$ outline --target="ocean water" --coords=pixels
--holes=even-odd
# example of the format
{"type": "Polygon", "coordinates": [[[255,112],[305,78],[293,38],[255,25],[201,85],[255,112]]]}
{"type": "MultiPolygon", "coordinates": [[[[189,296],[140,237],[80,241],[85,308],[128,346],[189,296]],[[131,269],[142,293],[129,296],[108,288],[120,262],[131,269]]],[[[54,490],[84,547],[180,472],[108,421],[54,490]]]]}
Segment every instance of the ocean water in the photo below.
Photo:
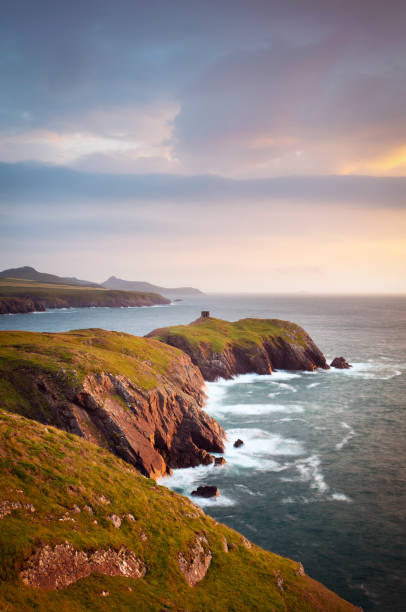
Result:
{"type": "Polygon", "coordinates": [[[403,612],[406,608],[406,453],[405,430],[406,404],[406,297],[350,297],[243,295],[206,295],[193,297],[172,305],[149,308],[115,309],[107,308],[56,310],[35,314],[0,316],[0,329],[23,329],[35,331],[60,331],[90,327],[120,330],[141,335],[161,326],[189,322],[199,316],[201,309],[210,310],[213,316],[233,320],[243,317],[274,317],[295,321],[305,328],[328,358],[344,355],[354,367],[350,370],[333,370],[310,373],[281,371],[268,376],[247,375],[207,384],[207,411],[218,420],[227,432],[226,465],[222,467],[205,466],[177,471],[162,483],[189,497],[198,484],[218,485],[220,496],[214,500],[198,500],[207,513],[241,532],[262,547],[302,562],[307,573],[366,611],[403,612]],[[245,445],[235,450],[233,442],[239,437],[245,445]]]}

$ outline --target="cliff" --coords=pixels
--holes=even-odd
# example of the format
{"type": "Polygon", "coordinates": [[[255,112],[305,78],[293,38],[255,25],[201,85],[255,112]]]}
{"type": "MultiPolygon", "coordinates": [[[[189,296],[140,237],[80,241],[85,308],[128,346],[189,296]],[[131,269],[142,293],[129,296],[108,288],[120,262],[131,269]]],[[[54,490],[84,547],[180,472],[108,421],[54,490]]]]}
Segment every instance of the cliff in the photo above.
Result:
{"type": "Polygon", "coordinates": [[[238,533],[212,519],[188,500],[142,476],[133,468],[103,449],[70,434],[0,409],[0,609],[15,612],[34,609],[45,612],[123,611],[156,612],[165,610],[202,612],[282,610],[286,612],[355,612],[359,610],[306,575],[301,564],[263,550],[238,533]]]}
{"type": "Polygon", "coordinates": [[[158,294],[137,292],[109,290],[103,288],[39,283],[35,281],[20,279],[0,279],[0,314],[19,313],[24,313],[36,311],[43,311],[49,308],[92,307],[125,307],[148,306],[159,304],[169,304],[170,300],[158,294]]]}
{"type": "Polygon", "coordinates": [[[219,425],[201,409],[204,400],[202,375],[185,353],[156,341],[137,337],[122,333],[93,329],[60,334],[20,332],[0,332],[0,406],[46,424],[54,425],[104,447],[134,466],[146,475],[156,477],[167,473],[172,468],[193,466],[214,461],[209,452],[222,452],[224,433],[219,425]]]}
{"type": "Polygon", "coordinates": [[[198,366],[205,380],[212,381],[220,377],[227,379],[239,374],[249,373],[268,374],[277,369],[311,371],[317,368],[329,369],[324,356],[307,333],[299,326],[293,323],[276,319],[244,319],[234,322],[230,322],[210,317],[201,317],[189,325],[167,327],[154,330],[146,336],[181,349],[191,357],[193,363],[198,366]]]}

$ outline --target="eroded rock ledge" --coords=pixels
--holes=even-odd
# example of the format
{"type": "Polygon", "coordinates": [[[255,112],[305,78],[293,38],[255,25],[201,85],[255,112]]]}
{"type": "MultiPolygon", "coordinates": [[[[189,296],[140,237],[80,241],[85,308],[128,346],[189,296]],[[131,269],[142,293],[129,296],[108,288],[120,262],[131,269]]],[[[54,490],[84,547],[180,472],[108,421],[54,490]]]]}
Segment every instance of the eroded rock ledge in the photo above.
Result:
{"type": "Polygon", "coordinates": [[[228,379],[236,375],[247,373],[269,374],[276,369],[313,371],[318,368],[328,369],[329,367],[323,354],[303,328],[291,322],[274,319],[244,319],[234,322],[223,321],[206,315],[201,317],[189,325],[168,327],[154,330],[146,336],[157,339],[167,344],[181,349],[190,356],[194,364],[198,366],[205,380],[213,381],[221,377],[228,379]]]}
{"type": "Polygon", "coordinates": [[[20,573],[20,577],[25,584],[47,590],[62,589],[82,578],[86,577],[95,572],[112,576],[123,576],[131,578],[142,578],[146,573],[146,567],[142,560],[126,547],[122,547],[118,550],[110,549],[98,549],[93,552],[88,552],[81,550],[75,550],[69,541],[55,546],[45,545],[38,548],[28,560],[25,567],[20,573]]]}

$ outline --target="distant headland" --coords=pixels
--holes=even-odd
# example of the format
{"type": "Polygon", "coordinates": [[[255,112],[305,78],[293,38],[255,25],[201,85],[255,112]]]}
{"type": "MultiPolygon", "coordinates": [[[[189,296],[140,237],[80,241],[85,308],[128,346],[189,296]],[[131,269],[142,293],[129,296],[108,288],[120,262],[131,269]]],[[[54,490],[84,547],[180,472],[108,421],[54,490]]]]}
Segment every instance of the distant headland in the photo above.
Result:
{"type": "Polygon", "coordinates": [[[49,308],[92,307],[125,307],[148,306],[163,304],[169,304],[172,298],[196,294],[201,294],[200,290],[190,287],[168,288],[156,286],[146,282],[126,281],[113,276],[103,283],[99,284],[74,277],[62,277],[52,274],[40,272],[29,266],[7,269],[0,272],[0,314],[12,314],[44,311],[49,308]]]}

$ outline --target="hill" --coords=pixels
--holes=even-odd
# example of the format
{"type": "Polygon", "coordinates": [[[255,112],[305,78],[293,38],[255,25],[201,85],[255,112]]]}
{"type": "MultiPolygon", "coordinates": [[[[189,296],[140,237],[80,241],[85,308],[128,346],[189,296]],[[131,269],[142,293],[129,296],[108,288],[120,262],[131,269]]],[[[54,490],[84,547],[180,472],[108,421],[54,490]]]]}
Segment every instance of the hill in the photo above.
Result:
{"type": "Polygon", "coordinates": [[[44,311],[49,308],[90,307],[125,307],[148,306],[159,304],[169,304],[170,300],[156,293],[110,290],[100,287],[90,287],[86,286],[50,283],[43,283],[33,280],[0,278],[0,314],[15,313],[24,313],[36,311],[44,311]]]}
{"type": "Polygon", "coordinates": [[[70,434],[0,410],[0,578],[0,609],[9,612],[36,610],[41,612],[124,611],[150,612],[167,611],[215,612],[219,611],[348,612],[359,610],[306,575],[299,563],[262,550],[241,535],[210,518],[188,500],[142,476],[133,468],[103,449],[70,434]]]}
{"type": "Polygon", "coordinates": [[[32,267],[25,266],[22,267],[4,270],[0,272],[0,278],[19,279],[23,279],[35,281],[42,283],[49,283],[73,285],[83,285],[93,287],[100,287],[100,285],[96,283],[78,279],[74,277],[61,277],[51,274],[39,272],[32,267]]]}
{"type": "Polygon", "coordinates": [[[114,289],[138,291],[145,291],[156,292],[169,297],[193,295],[203,294],[200,290],[192,287],[186,287],[170,288],[158,286],[142,281],[129,281],[118,278],[114,276],[112,276],[101,285],[109,289],[114,289]]]}

